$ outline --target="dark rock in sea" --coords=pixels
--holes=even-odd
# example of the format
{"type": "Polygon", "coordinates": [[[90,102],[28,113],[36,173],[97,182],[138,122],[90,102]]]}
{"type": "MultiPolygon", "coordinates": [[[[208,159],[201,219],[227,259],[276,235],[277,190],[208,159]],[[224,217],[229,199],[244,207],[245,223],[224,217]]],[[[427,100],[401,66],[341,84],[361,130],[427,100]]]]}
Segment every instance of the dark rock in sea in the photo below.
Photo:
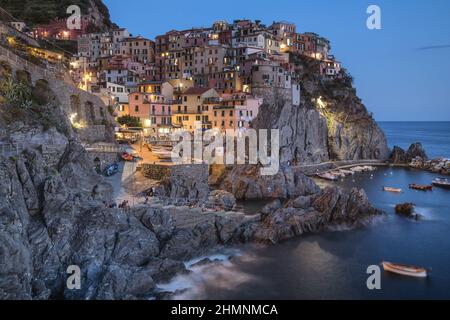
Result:
{"type": "Polygon", "coordinates": [[[428,157],[421,143],[417,142],[417,143],[412,144],[409,148],[406,153],[406,159],[408,163],[412,161],[415,158],[419,157],[424,160],[428,160],[428,157]]]}
{"type": "Polygon", "coordinates": [[[413,159],[419,157],[426,161],[427,159],[428,161],[428,157],[421,143],[419,142],[415,142],[417,143],[413,143],[406,152],[406,159],[409,163],[413,159]]]}
{"type": "Polygon", "coordinates": [[[406,151],[401,148],[397,146],[395,146],[392,152],[390,157],[390,161],[395,164],[408,164],[415,159],[419,158],[423,160],[425,162],[428,158],[424,149],[421,143],[415,143],[410,146],[408,150],[406,151]]]}
{"type": "Polygon", "coordinates": [[[395,210],[396,213],[398,214],[417,221],[422,219],[424,217],[423,216],[417,213],[415,213],[415,204],[411,203],[403,203],[405,204],[400,204],[396,205],[395,210]]]}
{"type": "Polygon", "coordinates": [[[397,146],[394,146],[393,150],[390,157],[390,161],[395,164],[405,164],[407,163],[406,154],[405,150],[397,146]]]}
{"type": "Polygon", "coordinates": [[[412,203],[403,203],[405,204],[400,204],[396,205],[395,210],[397,214],[400,214],[408,216],[412,215],[412,214],[414,211],[415,205],[412,203]]]}
{"type": "Polygon", "coordinates": [[[278,209],[271,214],[266,216],[261,222],[255,232],[254,237],[256,241],[268,243],[276,243],[296,237],[305,233],[322,231],[335,227],[344,228],[350,228],[361,227],[370,222],[373,217],[383,215],[383,212],[371,206],[365,193],[363,190],[353,189],[348,193],[336,187],[330,187],[317,194],[310,196],[309,200],[301,199],[302,205],[310,201],[312,206],[304,209],[296,208],[294,205],[295,201],[289,203],[286,207],[278,209]]]}

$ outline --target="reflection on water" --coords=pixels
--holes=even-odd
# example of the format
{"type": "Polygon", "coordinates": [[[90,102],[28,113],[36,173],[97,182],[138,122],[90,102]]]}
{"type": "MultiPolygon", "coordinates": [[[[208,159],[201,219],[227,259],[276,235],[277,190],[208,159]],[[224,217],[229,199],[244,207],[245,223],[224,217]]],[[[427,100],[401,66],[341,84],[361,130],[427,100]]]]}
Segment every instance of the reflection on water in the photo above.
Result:
{"type": "Polygon", "coordinates": [[[430,173],[400,168],[380,168],[375,172],[357,174],[337,183],[344,188],[363,187],[372,203],[387,212],[386,218],[364,229],[311,235],[275,246],[265,247],[246,246],[241,249],[241,253],[230,262],[201,267],[183,280],[190,289],[181,298],[206,299],[385,299],[450,298],[450,191],[437,189],[432,192],[413,191],[408,188],[410,183],[429,184],[436,176],[430,173]],[[382,291],[369,291],[366,286],[367,275],[366,270],[369,265],[379,264],[383,260],[417,265],[432,269],[430,279],[414,279],[382,273],[382,291]],[[421,222],[411,221],[395,215],[393,206],[403,202],[414,202],[417,206],[417,211],[426,217],[421,222]],[[382,191],[383,186],[398,187],[404,189],[401,194],[386,193],[382,191]]]}

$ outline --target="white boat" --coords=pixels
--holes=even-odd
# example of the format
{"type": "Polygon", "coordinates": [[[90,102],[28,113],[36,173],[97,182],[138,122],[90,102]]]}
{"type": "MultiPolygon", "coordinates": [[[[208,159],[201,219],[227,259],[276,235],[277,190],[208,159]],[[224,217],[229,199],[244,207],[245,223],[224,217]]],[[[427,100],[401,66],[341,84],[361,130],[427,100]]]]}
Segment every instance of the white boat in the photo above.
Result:
{"type": "Polygon", "coordinates": [[[338,180],[338,177],[335,175],[331,173],[325,173],[321,174],[316,175],[320,178],[331,181],[335,181],[338,180]]]}
{"type": "Polygon", "coordinates": [[[402,191],[403,190],[399,188],[385,187],[382,189],[386,192],[401,193],[402,191]]]}
{"type": "Polygon", "coordinates": [[[440,188],[450,189],[450,181],[448,179],[444,178],[438,178],[433,181],[433,185],[440,188]]]}
{"type": "Polygon", "coordinates": [[[428,276],[427,271],[426,269],[418,267],[399,264],[388,262],[383,262],[382,264],[385,271],[401,275],[412,277],[425,278],[428,276]]]}
{"type": "Polygon", "coordinates": [[[355,173],[355,172],[350,170],[346,170],[343,169],[339,171],[341,172],[347,176],[350,175],[354,175],[355,173]]]}

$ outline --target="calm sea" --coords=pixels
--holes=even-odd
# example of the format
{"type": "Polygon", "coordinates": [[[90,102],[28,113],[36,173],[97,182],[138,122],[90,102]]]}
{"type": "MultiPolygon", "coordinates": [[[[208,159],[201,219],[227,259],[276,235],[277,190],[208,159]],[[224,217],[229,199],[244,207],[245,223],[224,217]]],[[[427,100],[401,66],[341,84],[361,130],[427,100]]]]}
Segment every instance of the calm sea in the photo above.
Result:
{"type": "Polygon", "coordinates": [[[443,157],[450,158],[450,122],[379,122],[380,126],[385,132],[390,147],[399,146],[406,150],[412,143],[421,142],[430,158],[443,157]]]}
{"type": "MultiPolygon", "coordinates": [[[[177,298],[186,299],[409,299],[450,299],[450,190],[436,189],[432,192],[421,192],[408,189],[409,183],[429,184],[435,178],[435,174],[404,168],[383,167],[372,173],[361,173],[337,183],[344,188],[363,187],[373,204],[387,213],[385,218],[364,229],[310,235],[275,246],[265,247],[241,247],[238,256],[230,261],[224,260],[217,265],[194,268],[191,274],[177,278],[171,285],[172,289],[189,289],[177,298]],[[377,265],[383,260],[432,268],[429,279],[408,278],[382,272],[381,290],[369,291],[366,286],[368,265],[377,265]],[[425,216],[421,222],[412,221],[398,216],[394,213],[395,204],[413,201],[417,206],[416,211],[425,216]],[[383,185],[403,188],[403,193],[397,194],[382,192],[383,185]]],[[[450,156],[450,123],[382,123],[390,142],[406,148],[411,142],[422,141],[431,156],[450,156]]]]}

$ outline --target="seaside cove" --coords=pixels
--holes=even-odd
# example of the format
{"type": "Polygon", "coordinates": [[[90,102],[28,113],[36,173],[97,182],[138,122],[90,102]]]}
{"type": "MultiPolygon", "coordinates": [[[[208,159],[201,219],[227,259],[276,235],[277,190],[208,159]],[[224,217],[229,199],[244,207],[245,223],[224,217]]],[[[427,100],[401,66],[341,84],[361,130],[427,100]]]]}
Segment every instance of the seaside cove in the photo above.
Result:
{"type": "Polygon", "coordinates": [[[357,174],[335,183],[347,190],[357,186],[365,189],[370,200],[376,207],[385,211],[387,216],[381,217],[365,228],[354,230],[305,235],[298,239],[271,246],[257,246],[253,245],[238,247],[233,251],[223,249],[219,254],[209,256],[210,264],[195,266],[187,265],[192,274],[176,277],[170,284],[162,285],[161,289],[178,291],[177,299],[357,299],[450,299],[450,280],[447,263],[450,259],[450,239],[446,236],[450,230],[450,202],[447,190],[436,189],[428,193],[407,189],[411,181],[426,184],[436,178],[435,174],[407,168],[381,167],[374,172],[357,174]],[[429,279],[410,279],[382,272],[381,290],[368,290],[366,284],[368,276],[367,269],[370,265],[379,265],[381,261],[398,261],[423,266],[431,270],[429,279]],[[396,204],[411,201],[416,204],[416,210],[424,217],[418,222],[396,215],[394,209],[396,204]],[[403,188],[404,192],[400,194],[385,193],[382,189],[386,185],[393,185],[403,188]]]}
{"type": "MultiPolygon", "coordinates": [[[[46,10],[23,10],[23,5],[6,0],[0,9],[0,300],[59,300],[288,299],[361,299],[450,298],[449,262],[450,258],[450,210],[448,180],[450,160],[444,158],[450,149],[448,124],[379,124],[363,102],[348,65],[335,56],[331,40],[286,20],[266,24],[261,20],[237,19],[210,21],[209,26],[178,30],[174,24],[152,39],[136,35],[112,22],[107,8],[101,0],[77,1],[85,15],[80,30],[61,30],[66,18],[58,0],[38,0],[46,10]],[[420,266],[428,279],[404,278],[381,272],[381,290],[367,289],[368,266],[379,266],[382,261],[420,266]],[[209,162],[213,155],[226,154],[226,164],[209,162]]],[[[176,314],[206,317],[208,309],[180,305],[173,310],[176,314]]],[[[251,313],[256,311],[243,304],[239,307],[251,313]]],[[[255,310],[265,314],[267,305],[255,310]]]]}

